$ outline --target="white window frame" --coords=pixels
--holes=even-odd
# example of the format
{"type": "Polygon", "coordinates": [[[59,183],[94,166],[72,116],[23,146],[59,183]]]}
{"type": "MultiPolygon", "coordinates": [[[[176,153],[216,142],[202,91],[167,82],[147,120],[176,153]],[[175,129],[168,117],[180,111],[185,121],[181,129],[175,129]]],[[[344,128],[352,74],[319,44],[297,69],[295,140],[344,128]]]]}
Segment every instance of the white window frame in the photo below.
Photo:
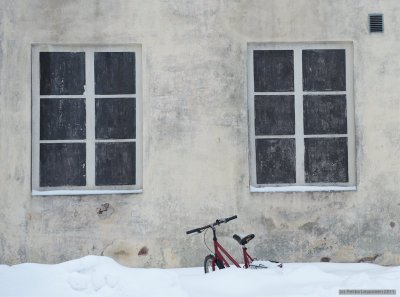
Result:
{"type": "Polygon", "coordinates": [[[43,44],[41,45],[32,45],[32,195],[37,196],[80,195],[119,194],[125,194],[142,193],[142,88],[141,72],[142,66],[141,45],[51,45],[43,44]],[[40,155],[40,143],[86,143],[86,186],[40,187],[39,181],[40,155]],[[86,80],[85,91],[83,95],[40,95],[40,52],[85,52],[85,72],[86,80]],[[40,98],[85,98],[86,106],[86,139],[82,140],[40,140],[40,98]],[[136,152],[135,185],[128,185],[119,186],[112,185],[108,186],[95,186],[95,144],[102,142],[136,142],[135,148],[136,152]],[[135,74],[136,94],[95,95],[94,86],[94,52],[135,52],[135,74]],[[98,140],[95,139],[95,98],[135,98],[136,116],[136,139],[124,139],[120,140],[116,139],[98,140]]]}
{"type": "Polygon", "coordinates": [[[309,42],[303,43],[249,43],[247,52],[248,70],[248,98],[249,142],[250,192],[297,192],[320,191],[352,191],[356,190],[355,138],[353,80],[353,44],[350,42],[323,42],[319,43],[309,42]],[[314,138],[327,137],[347,137],[348,143],[348,173],[349,181],[346,183],[305,183],[304,156],[304,139],[310,137],[314,138]],[[303,91],[302,78],[302,50],[309,49],[344,49],[346,60],[346,91],[318,92],[311,92],[303,91]],[[296,148],[296,183],[290,184],[257,184],[256,177],[256,159],[255,140],[259,138],[295,138],[296,148]],[[303,120],[303,95],[312,95],[346,95],[347,113],[347,134],[342,134],[304,135],[303,120]],[[254,50],[293,50],[294,68],[294,92],[254,92],[253,54],[254,50]],[[256,95],[293,95],[295,98],[295,135],[283,135],[255,136],[255,129],[254,99],[256,95]]]}

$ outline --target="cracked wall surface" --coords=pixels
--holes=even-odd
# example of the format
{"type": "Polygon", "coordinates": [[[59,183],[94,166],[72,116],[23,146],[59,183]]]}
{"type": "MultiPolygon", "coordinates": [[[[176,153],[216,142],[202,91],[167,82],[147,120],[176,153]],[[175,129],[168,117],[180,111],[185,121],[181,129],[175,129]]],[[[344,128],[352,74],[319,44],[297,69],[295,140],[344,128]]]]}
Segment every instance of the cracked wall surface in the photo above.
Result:
{"type": "Polygon", "coordinates": [[[200,236],[186,236],[184,231],[209,223],[217,218],[237,214],[239,218],[220,228],[221,242],[236,253],[238,244],[230,237],[236,232],[257,234],[249,245],[249,251],[260,259],[275,259],[285,262],[293,261],[372,262],[388,265],[400,265],[400,104],[399,96],[400,56],[400,2],[396,0],[379,1],[371,0],[251,0],[156,0],[152,1],[124,0],[111,1],[101,0],[44,0],[38,1],[0,0],[0,221],[0,263],[12,264],[24,262],[56,263],[90,254],[109,256],[126,265],[140,267],[175,267],[201,265],[207,251],[200,236]],[[38,43],[59,44],[142,44],[143,134],[143,194],[130,195],[66,196],[45,197],[31,196],[31,46],[38,43]],[[247,86],[247,42],[297,42],[352,41],[354,48],[354,92],[355,110],[357,191],[348,192],[278,193],[249,193],[247,86]],[[368,13],[384,13],[385,30],[383,34],[368,34],[368,13]]]}

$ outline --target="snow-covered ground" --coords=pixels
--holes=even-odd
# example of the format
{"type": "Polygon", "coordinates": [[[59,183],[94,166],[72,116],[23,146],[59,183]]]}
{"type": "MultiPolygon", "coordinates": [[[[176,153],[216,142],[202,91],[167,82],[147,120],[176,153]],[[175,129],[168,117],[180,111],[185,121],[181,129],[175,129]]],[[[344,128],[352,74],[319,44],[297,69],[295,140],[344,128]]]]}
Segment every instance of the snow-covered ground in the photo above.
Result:
{"type": "Polygon", "coordinates": [[[299,263],[285,264],[283,268],[261,269],[243,269],[231,268],[204,275],[202,268],[160,269],[127,268],[106,257],[88,256],[83,258],[55,265],[31,264],[23,264],[12,266],[0,265],[0,296],[49,296],[53,297],[64,296],[74,297],[103,296],[153,296],[158,297],[171,296],[175,297],[188,296],[226,297],[245,296],[286,296],[339,296],[339,290],[348,289],[395,290],[400,294],[400,267],[386,267],[370,264],[299,263]]]}

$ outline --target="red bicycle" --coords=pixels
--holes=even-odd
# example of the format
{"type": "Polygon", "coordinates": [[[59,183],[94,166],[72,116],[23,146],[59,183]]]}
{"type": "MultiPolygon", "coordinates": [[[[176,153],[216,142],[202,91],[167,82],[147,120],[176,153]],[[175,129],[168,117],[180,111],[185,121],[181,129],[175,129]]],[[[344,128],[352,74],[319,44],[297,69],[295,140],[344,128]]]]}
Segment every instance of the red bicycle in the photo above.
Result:
{"type": "MultiPolygon", "coordinates": [[[[213,233],[214,250],[213,254],[207,255],[204,261],[204,270],[206,274],[211,271],[215,271],[216,267],[219,269],[222,269],[226,267],[230,267],[228,261],[224,258],[223,253],[236,267],[241,268],[239,264],[222,246],[218,241],[216,234],[216,227],[223,223],[228,223],[228,222],[237,218],[237,215],[231,217],[222,219],[217,219],[214,223],[198,228],[193,229],[186,232],[186,234],[197,233],[201,233],[208,230],[208,229],[212,229],[213,233]]],[[[243,268],[247,268],[251,267],[258,268],[269,268],[260,262],[256,265],[251,265],[255,259],[250,256],[245,245],[252,240],[256,236],[253,234],[249,234],[244,236],[240,236],[234,233],[233,237],[242,247],[243,258],[244,262],[243,268]]],[[[271,263],[275,263],[275,266],[282,268],[282,264],[278,262],[274,261],[267,261],[271,263]]],[[[208,247],[205,241],[206,231],[204,234],[204,241],[208,249],[212,252],[208,247]]]]}

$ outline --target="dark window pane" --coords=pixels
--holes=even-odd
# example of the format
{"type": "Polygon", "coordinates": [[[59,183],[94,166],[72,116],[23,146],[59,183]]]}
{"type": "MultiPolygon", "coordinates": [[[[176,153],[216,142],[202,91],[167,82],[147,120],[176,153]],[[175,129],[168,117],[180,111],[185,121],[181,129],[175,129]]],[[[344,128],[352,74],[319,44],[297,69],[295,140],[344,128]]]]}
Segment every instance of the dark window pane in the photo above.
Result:
{"type": "Polygon", "coordinates": [[[85,79],[85,53],[81,52],[40,52],[40,95],[80,95],[84,93],[85,79]]]}
{"type": "Polygon", "coordinates": [[[136,162],[135,153],[135,142],[119,142],[117,143],[96,143],[96,155],[95,159],[96,165],[96,185],[135,185],[135,166],[136,162]]]}
{"type": "Polygon", "coordinates": [[[135,94],[135,53],[131,52],[94,52],[95,74],[95,94],[135,94]]]}
{"type": "Polygon", "coordinates": [[[96,120],[96,127],[95,131],[97,139],[134,139],[136,136],[136,125],[135,102],[135,98],[96,98],[95,108],[96,120]]]}
{"type": "Polygon", "coordinates": [[[40,186],[43,187],[72,186],[86,186],[86,145],[83,143],[63,143],[61,144],[40,144],[40,186]]]}
{"type": "Polygon", "coordinates": [[[311,95],[313,96],[304,96],[303,106],[304,124],[304,134],[308,135],[311,134],[347,134],[347,122],[346,95],[325,95],[317,96],[311,95]]]}
{"type": "Polygon", "coordinates": [[[55,140],[78,139],[85,139],[86,135],[86,116],[85,99],[40,99],[40,140],[55,140]]]}
{"type": "Polygon", "coordinates": [[[256,168],[257,184],[269,184],[290,183],[294,183],[296,182],[295,139],[256,139],[256,168]]]}
{"type": "Polygon", "coordinates": [[[254,88],[255,92],[275,92],[294,91],[293,59],[293,50],[254,50],[254,88]]]}
{"type": "Polygon", "coordinates": [[[322,183],[331,183],[348,182],[348,159],[347,138],[343,137],[338,138],[305,138],[305,178],[307,183],[319,182],[322,183]]]}
{"type": "Polygon", "coordinates": [[[303,50],[302,54],[303,62],[302,60],[303,70],[303,91],[346,91],[346,81],[345,50],[339,49],[334,50],[303,50]]]}
{"type": "Polygon", "coordinates": [[[293,135],[295,132],[295,121],[294,100],[294,96],[270,96],[256,95],[254,104],[255,112],[255,135],[293,135]]]}

